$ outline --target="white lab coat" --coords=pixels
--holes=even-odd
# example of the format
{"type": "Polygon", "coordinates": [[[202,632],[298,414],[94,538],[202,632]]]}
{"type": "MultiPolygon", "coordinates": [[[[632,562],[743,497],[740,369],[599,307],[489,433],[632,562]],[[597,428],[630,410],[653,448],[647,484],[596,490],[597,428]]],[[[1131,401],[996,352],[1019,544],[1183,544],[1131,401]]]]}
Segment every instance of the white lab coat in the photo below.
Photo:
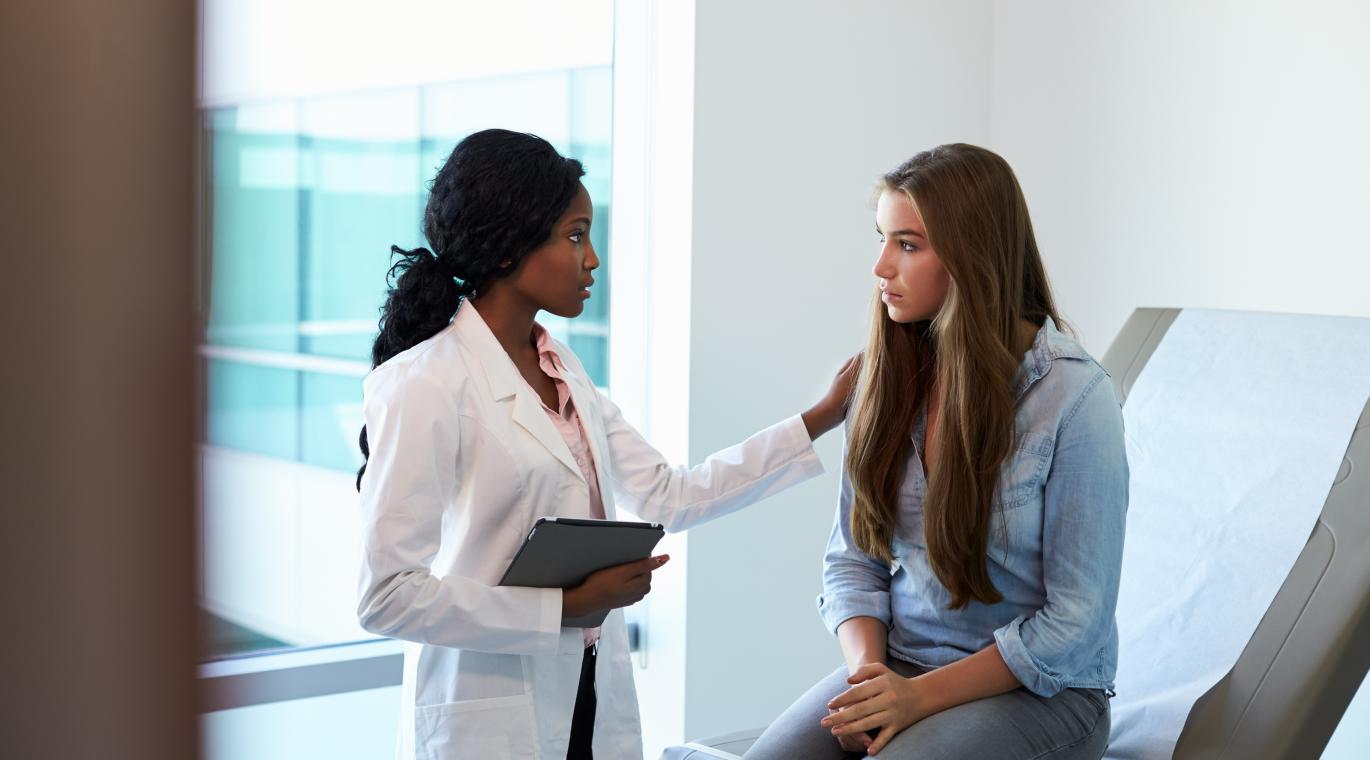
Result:
{"type": "MultiPolygon", "coordinates": [[[[496,586],[537,517],[588,517],[588,487],[567,446],[504,350],[475,309],[464,303],[449,327],[373,370],[364,381],[364,408],[371,455],[361,486],[364,549],[358,617],[366,631],[406,640],[398,753],[401,760],[565,759],[583,652],[582,629],[561,627],[561,590],[496,586]]],[[[677,531],[736,510],[820,473],[823,468],[797,415],[689,469],[673,467],[623,419],[617,407],[594,388],[571,350],[556,344],[596,463],[607,519],[616,519],[615,493],[639,516],[677,531]]],[[[642,757],[641,732],[622,610],[614,610],[603,624],[596,673],[597,710],[592,747],[596,758],[611,760],[642,757]]]]}

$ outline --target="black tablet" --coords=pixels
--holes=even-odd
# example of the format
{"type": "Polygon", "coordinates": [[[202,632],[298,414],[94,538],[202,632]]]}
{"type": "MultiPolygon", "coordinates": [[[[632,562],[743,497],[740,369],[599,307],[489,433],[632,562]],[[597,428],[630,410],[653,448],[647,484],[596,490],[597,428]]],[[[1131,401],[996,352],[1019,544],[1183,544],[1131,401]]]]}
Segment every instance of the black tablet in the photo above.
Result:
{"type": "MultiPolygon", "coordinates": [[[[569,588],[581,584],[589,574],[604,568],[648,558],[664,533],[664,527],[655,523],[563,518],[540,518],[536,522],[498,585],[546,588],[569,588]]],[[[601,610],[579,618],[565,620],[562,626],[591,628],[601,625],[609,611],[601,610]]]]}

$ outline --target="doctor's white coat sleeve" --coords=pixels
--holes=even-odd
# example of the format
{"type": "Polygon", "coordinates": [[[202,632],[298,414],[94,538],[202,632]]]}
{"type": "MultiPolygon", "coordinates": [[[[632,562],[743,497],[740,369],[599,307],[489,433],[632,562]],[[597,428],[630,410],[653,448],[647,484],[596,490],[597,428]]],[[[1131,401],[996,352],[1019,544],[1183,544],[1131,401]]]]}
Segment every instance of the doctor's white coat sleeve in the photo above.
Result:
{"type": "Polygon", "coordinates": [[[363,521],[363,562],[357,615],[361,626],[370,633],[427,644],[489,652],[527,655],[556,654],[560,645],[562,590],[490,586],[473,579],[454,575],[435,577],[430,566],[439,548],[447,499],[460,488],[460,418],[449,390],[420,375],[375,377],[367,384],[364,408],[370,456],[361,484],[360,498],[363,521]]]}
{"type": "Polygon", "coordinates": [[[824,469],[800,416],[796,415],[750,436],[746,441],[710,455],[705,462],[692,468],[673,466],[624,419],[620,409],[602,394],[597,394],[610,453],[609,472],[618,493],[627,498],[626,507],[643,519],[660,523],[669,531],[680,531],[740,509],[822,473],[824,469]]]}

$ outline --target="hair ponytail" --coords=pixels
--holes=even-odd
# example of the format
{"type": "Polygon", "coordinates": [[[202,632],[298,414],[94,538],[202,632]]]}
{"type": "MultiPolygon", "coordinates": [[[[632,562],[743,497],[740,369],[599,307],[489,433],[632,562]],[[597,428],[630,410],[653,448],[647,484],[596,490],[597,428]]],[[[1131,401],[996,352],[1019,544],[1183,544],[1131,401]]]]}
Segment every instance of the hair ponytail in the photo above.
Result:
{"type": "MultiPolygon", "coordinates": [[[[407,250],[391,245],[391,255],[401,257],[387,271],[387,281],[392,283],[381,311],[380,331],[372,347],[372,367],[379,366],[397,354],[437,334],[453,317],[467,289],[452,277],[442,272],[442,261],[431,251],[424,247],[407,250]]],[[[359,445],[364,461],[357,474],[356,486],[359,491],[369,454],[369,444],[364,424],[359,435],[359,445]]]]}
{"type": "Polygon", "coordinates": [[[436,334],[452,319],[466,290],[452,275],[443,272],[442,261],[432,252],[424,247],[407,250],[392,245],[391,255],[401,257],[388,269],[387,280],[392,283],[381,311],[380,332],[372,347],[372,367],[380,365],[397,354],[436,334]]]}
{"type": "MultiPolygon", "coordinates": [[[[387,282],[391,283],[381,312],[379,333],[372,347],[373,368],[438,333],[452,320],[462,300],[517,270],[521,260],[550,237],[554,226],[578,192],[584,171],[579,161],[561,156],[550,143],[534,135],[490,128],[470,135],[459,143],[435,176],[423,218],[424,234],[433,250],[423,247],[407,250],[392,245],[391,254],[400,257],[388,270],[387,282]]],[[[370,455],[365,425],[358,441],[364,461],[357,474],[358,491],[370,455]]]]}

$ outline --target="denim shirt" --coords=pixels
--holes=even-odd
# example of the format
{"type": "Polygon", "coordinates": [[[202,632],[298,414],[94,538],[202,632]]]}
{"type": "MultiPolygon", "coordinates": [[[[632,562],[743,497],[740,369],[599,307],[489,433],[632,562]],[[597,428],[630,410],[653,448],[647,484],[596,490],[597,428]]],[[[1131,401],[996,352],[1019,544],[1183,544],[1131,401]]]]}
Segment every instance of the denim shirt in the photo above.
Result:
{"type": "Polygon", "coordinates": [[[1047,698],[1071,687],[1112,689],[1119,649],[1115,612],[1121,566],[1129,480],[1120,404],[1106,371],[1048,317],[1025,355],[1015,379],[1017,442],[1004,462],[994,503],[988,545],[988,571],[1003,600],[990,606],[973,600],[962,610],[947,610],[950,595],[931,569],[921,521],[927,486],[918,449],[926,422],[925,410],[917,416],[891,549],[895,560],[888,564],[859,550],[851,534],[852,487],[844,468],[838,511],[825,555],[820,614],[830,631],[856,615],[874,617],[888,625],[888,655],[930,668],[950,664],[995,643],[1009,669],[1028,690],[1047,698]]]}

